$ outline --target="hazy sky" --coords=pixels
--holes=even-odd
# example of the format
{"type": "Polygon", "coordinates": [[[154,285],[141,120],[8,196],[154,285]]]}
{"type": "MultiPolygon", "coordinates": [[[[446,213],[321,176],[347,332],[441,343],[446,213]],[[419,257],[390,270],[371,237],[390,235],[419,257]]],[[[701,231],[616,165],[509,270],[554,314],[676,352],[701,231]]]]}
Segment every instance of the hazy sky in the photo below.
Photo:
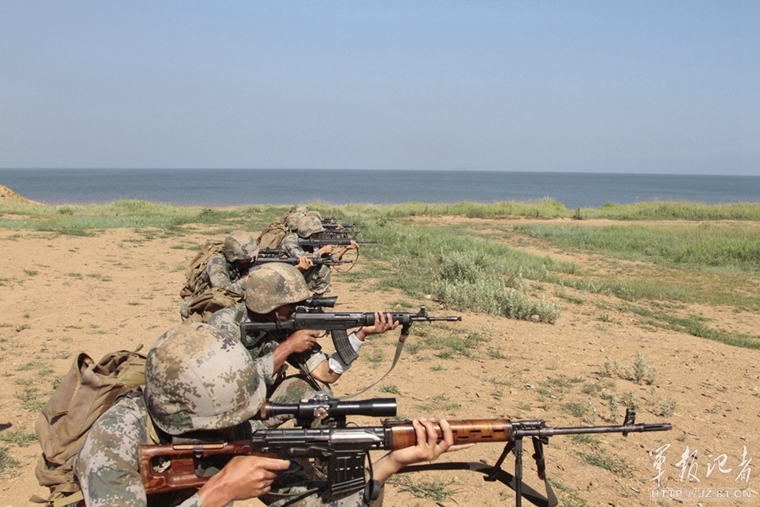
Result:
{"type": "Polygon", "coordinates": [[[760,175],[760,3],[756,1],[506,1],[500,2],[238,1],[68,1],[0,0],[0,168],[259,168],[448,169],[672,173],[760,175]]]}

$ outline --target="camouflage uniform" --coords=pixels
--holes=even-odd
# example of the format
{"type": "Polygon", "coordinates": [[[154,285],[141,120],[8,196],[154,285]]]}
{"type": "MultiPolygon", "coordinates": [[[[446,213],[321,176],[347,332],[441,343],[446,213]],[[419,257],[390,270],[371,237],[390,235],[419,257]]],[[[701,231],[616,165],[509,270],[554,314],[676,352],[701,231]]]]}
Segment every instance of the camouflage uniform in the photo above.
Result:
{"type": "MultiPolygon", "coordinates": [[[[272,382],[267,382],[267,398],[274,402],[285,403],[295,403],[304,398],[311,398],[316,391],[321,390],[333,395],[329,386],[313,378],[310,374],[317,366],[328,358],[317,343],[310,351],[302,353],[292,354],[285,361],[299,370],[300,375],[284,378],[286,366],[272,376],[272,382]]],[[[222,330],[240,340],[240,324],[250,321],[245,303],[241,303],[215,312],[209,320],[209,324],[222,330]]],[[[288,338],[290,331],[279,330],[262,334],[254,348],[248,349],[254,359],[268,357],[273,357],[272,353],[277,346],[288,338]]],[[[285,419],[266,421],[266,427],[274,427],[282,423],[285,419]]]]}
{"type": "MultiPolygon", "coordinates": [[[[313,234],[324,232],[324,228],[318,218],[312,215],[307,214],[298,221],[297,230],[285,235],[280,246],[286,256],[290,257],[313,256],[318,255],[319,248],[313,247],[302,247],[299,243],[299,238],[307,239],[313,234]]],[[[314,266],[303,272],[303,275],[308,284],[308,288],[316,294],[322,295],[330,291],[331,271],[329,266],[323,265],[321,266],[314,266]]]]}
{"type": "MultiPolygon", "coordinates": [[[[189,431],[222,429],[241,425],[255,415],[264,401],[264,385],[259,378],[271,373],[271,361],[267,372],[266,360],[253,362],[237,340],[204,324],[193,323],[180,325],[161,336],[149,353],[146,365],[146,386],[144,394],[133,392],[122,398],[94,424],[74,462],[74,470],[88,507],[122,506],[139,507],[150,505],[192,507],[202,505],[196,490],[185,490],[169,494],[146,495],[140,472],[138,447],[145,444],[167,443],[172,435],[180,435],[189,431]]],[[[300,471],[301,465],[293,463],[291,470],[282,473],[276,488],[261,501],[285,503],[289,498],[317,486],[300,471]]],[[[314,494],[292,504],[298,507],[360,507],[364,504],[362,491],[340,499],[314,494]]]]}

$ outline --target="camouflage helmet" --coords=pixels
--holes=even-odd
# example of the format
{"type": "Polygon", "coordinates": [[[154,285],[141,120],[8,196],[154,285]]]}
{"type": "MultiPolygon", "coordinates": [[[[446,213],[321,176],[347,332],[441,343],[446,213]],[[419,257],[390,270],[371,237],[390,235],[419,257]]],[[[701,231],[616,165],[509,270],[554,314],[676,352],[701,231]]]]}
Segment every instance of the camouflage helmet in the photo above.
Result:
{"type": "Polygon", "coordinates": [[[304,238],[308,238],[313,234],[322,232],[325,230],[321,222],[317,217],[313,216],[304,216],[298,223],[298,228],[297,233],[299,237],[304,238]]]}
{"type": "Polygon", "coordinates": [[[266,314],[282,306],[303,301],[311,296],[302,273],[296,267],[283,263],[269,263],[257,267],[249,273],[248,284],[245,293],[245,304],[250,311],[259,314],[266,314]]]}
{"type": "Polygon", "coordinates": [[[227,236],[224,241],[223,252],[228,262],[232,263],[239,260],[244,260],[251,261],[255,260],[259,252],[258,245],[254,237],[250,233],[241,230],[234,231],[227,236]]]}
{"type": "Polygon", "coordinates": [[[256,416],[266,397],[266,388],[249,353],[239,340],[216,328],[204,323],[185,323],[170,329],[161,336],[148,353],[145,368],[146,382],[144,396],[151,418],[160,429],[172,436],[196,430],[216,430],[233,427],[256,416]]]}
{"type": "Polygon", "coordinates": [[[311,216],[315,217],[321,222],[323,219],[322,215],[317,211],[313,210],[312,211],[308,211],[305,215],[306,216],[311,216]]]}
{"type": "Polygon", "coordinates": [[[304,215],[305,214],[297,211],[293,211],[287,218],[285,222],[286,228],[293,232],[297,232],[298,224],[301,218],[303,218],[304,215]]]}

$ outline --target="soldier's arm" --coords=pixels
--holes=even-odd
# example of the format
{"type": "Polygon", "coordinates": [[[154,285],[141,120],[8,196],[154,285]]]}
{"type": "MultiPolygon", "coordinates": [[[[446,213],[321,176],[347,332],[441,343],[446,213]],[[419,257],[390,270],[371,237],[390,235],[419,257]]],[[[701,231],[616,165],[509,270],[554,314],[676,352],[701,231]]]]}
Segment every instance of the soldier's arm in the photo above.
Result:
{"type": "Polygon", "coordinates": [[[294,234],[291,233],[286,235],[281,242],[280,247],[283,251],[287,257],[300,257],[309,255],[300,245],[298,241],[298,237],[294,234]]]}
{"type": "Polygon", "coordinates": [[[244,294],[247,287],[247,275],[242,277],[236,281],[232,283],[226,288],[231,291],[240,294],[244,294]]]}
{"type": "MultiPolygon", "coordinates": [[[[149,439],[142,417],[147,417],[144,411],[139,410],[135,401],[131,399],[124,399],[105,413],[92,427],[81,450],[77,456],[74,466],[75,473],[88,507],[147,507],[147,498],[140,473],[137,453],[139,445],[148,443],[149,439]]],[[[181,507],[201,507],[200,497],[196,494],[183,501],[181,507]]]]}
{"type": "Polygon", "coordinates": [[[207,265],[206,270],[209,280],[209,285],[213,288],[229,288],[232,283],[228,269],[226,260],[223,255],[219,254],[220,255],[215,255],[210,258],[207,265]]]}

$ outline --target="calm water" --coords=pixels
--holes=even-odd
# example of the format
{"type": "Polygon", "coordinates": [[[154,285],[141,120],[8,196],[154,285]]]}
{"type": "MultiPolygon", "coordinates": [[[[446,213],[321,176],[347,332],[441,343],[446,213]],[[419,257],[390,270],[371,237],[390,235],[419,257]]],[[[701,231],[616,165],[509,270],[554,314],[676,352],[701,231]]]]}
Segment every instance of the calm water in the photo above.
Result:
{"type": "Polygon", "coordinates": [[[599,207],[606,202],[626,203],[656,200],[684,200],[711,203],[722,203],[742,201],[760,202],[760,177],[626,174],[441,171],[303,170],[73,170],[69,169],[23,170],[0,169],[0,183],[29,199],[49,204],[106,203],[125,198],[183,205],[190,204],[214,206],[257,204],[293,204],[320,201],[332,204],[359,203],[387,204],[415,201],[428,203],[470,201],[486,203],[505,200],[528,201],[550,196],[570,209],[581,207],[599,207]]]}

